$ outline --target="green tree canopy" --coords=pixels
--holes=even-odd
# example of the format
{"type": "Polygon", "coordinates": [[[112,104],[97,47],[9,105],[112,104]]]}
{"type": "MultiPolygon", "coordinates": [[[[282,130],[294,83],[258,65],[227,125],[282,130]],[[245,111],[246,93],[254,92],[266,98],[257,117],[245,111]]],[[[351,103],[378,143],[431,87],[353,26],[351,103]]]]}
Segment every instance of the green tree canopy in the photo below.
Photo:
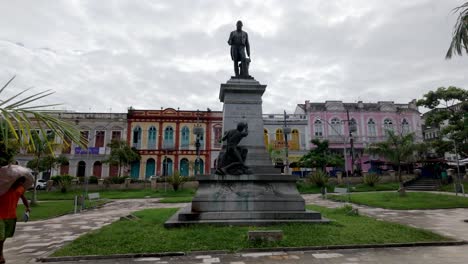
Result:
{"type": "Polygon", "coordinates": [[[127,166],[132,162],[140,160],[141,158],[138,152],[135,148],[131,148],[126,141],[122,140],[112,140],[108,145],[111,149],[111,151],[108,159],[103,161],[104,163],[108,163],[112,165],[118,165],[119,176],[121,176],[121,169],[123,166],[127,166]]]}
{"type": "Polygon", "coordinates": [[[332,153],[329,148],[329,144],[327,140],[322,141],[318,139],[314,139],[310,142],[313,143],[316,147],[312,149],[306,154],[300,158],[299,162],[298,162],[301,167],[308,168],[317,168],[325,172],[326,167],[329,166],[335,167],[344,165],[344,160],[342,156],[332,153]]]}
{"type": "MultiPolygon", "coordinates": [[[[447,88],[441,87],[434,91],[431,91],[425,94],[423,99],[417,100],[417,105],[429,108],[431,111],[426,114],[425,126],[440,127],[441,139],[446,138],[454,141],[458,143],[460,152],[465,156],[468,156],[468,90],[461,88],[451,86],[447,88]]],[[[433,145],[444,149],[436,149],[436,152],[441,153],[448,151],[453,152],[453,145],[447,144],[443,142],[437,142],[433,145]]]]}
{"type": "Polygon", "coordinates": [[[401,186],[403,182],[402,178],[401,167],[402,163],[413,161],[413,159],[417,156],[418,146],[414,141],[414,133],[406,134],[397,134],[389,129],[387,132],[387,140],[380,142],[372,143],[367,150],[370,154],[376,154],[395,164],[398,168],[398,178],[401,186]]]}

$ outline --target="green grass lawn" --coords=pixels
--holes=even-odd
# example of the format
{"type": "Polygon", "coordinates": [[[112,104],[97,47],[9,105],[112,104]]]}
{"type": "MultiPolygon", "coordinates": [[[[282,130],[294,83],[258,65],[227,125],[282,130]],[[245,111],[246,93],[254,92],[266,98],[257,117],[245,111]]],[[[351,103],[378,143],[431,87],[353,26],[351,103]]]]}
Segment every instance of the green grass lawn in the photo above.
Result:
{"type": "MultiPolygon", "coordinates": [[[[396,183],[381,183],[372,187],[365,184],[358,184],[350,185],[351,189],[351,192],[360,192],[381,191],[385,191],[398,190],[400,184],[396,183]]],[[[298,189],[301,194],[315,194],[320,193],[320,188],[313,184],[302,182],[298,182],[297,185],[298,189]]],[[[328,194],[334,191],[335,186],[330,183],[327,187],[328,194]]],[[[335,187],[346,188],[346,184],[340,184],[335,187]]]]}
{"type": "MultiPolygon", "coordinates": [[[[50,218],[53,217],[69,213],[73,211],[74,206],[73,201],[48,201],[46,202],[42,202],[35,206],[31,207],[30,218],[29,220],[32,221],[50,218]]],[[[17,206],[17,217],[20,222],[23,218],[24,211],[24,207],[22,204],[17,206]]]]}
{"type": "MultiPolygon", "coordinates": [[[[434,209],[457,208],[464,208],[468,207],[468,198],[460,197],[449,195],[418,192],[407,192],[405,197],[400,197],[397,192],[378,192],[374,193],[357,193],[349,195],[352,203],[353,203],[389,209],[405,210],[418,209],[434,209]]],[[[348,196],[333,195],[329,195],[328,198],[333,200],[342,201],[346,201],[348,196]]]]}
{"type": "MultiPolygon", "coordinates": [[[[73,200],[65,200],[61,201],[47,201],[41,202],[37,205],[31,207],[30,217],[29,221],[33,221],[46,219],[66,214],[72,213],[74,209],[74,205],[73,200]]],[[[19,204],[17,208],[17,219],[22,222],[25,209],[23,204],[19,204]]],[[[102,200],[96,201],[86,201],[87,208],[91,208],[106,203],[106,201],[102,200]]]]}
{"type": "Polygon", "coordinates": [[[163,224],[177,209],[150,209],[133,213],[141,219],[135,221],[121,220],[85,235],[55,252],[52,256],[99,255],[134,253],[144,253],[207,250],[225,250],[236,251],[247,248],[278,247],[320,246],[329,245],[400,243],[412,242],[445,241],[451,240],[431,232],[398,224],[380,221],[364,216],[355,216],[347,215],[344,209],[330,209],[314,206],[308,206],[308,208],[322,212],[324,216],[334,220],[331,224],[283,224],[267,227],[222,227],[201,225],[174,229],[164,229],[163,224]],[[268,243],[248,242],[247,237],[247,230],[265,230],[284,230],[284,240],[277,242],[268,243]]]}
{"type": "MultiPolygon", "coordinates": [[[[167,189],[167,191],[161,190],[141,189],[143,190],[110,190],[88,191],[90,193],[98,192],[101,198],[114,199],[123,199],[142,198],[151,197],[149,198],[172,197],[184,197],[193,196],[195,193],[195,189],[181,189],[176,192],[171,189],[167,189]]],[[[50,191],[52,192],[40,191],[38,193],[38,200],[73,200],[75,195],[82,195],[84,190],[72,190],[66,193],[62,193],[59,191],[50,191]]],[[[32,192],[29,192],[25,195],[30,199],[32,195],[32,192]]]]}
{"type": "MultiPolygon", "coordinates": [[[[398,190],[399,186],[399,183],[389,182],[391,183],[380,183],[372,187],[368,185],[364,184],[361,184],[351,185],[351,192],[362,192],[381,191],[387,191],[398,190]]],[[[346,185],[340,185],[340,187],[346,187],[346,185]]]]}
{"type": "Polygon", "coordinates": [[[187,203],[191,202],[193,197],[189,196],[187,197],[170,197],[164,198],[158,201],[161,203],[187,203]]]}
{"type": "MultiPolygon", "coordinates": [[[[451,184],[449,184],[441,186],[441,191],[452,192],[456,192],[454,191],[454,187],[453,183],[451,184]]],[[[468,193],[468,182],[463,182],[465,193],[468,193]]]]}

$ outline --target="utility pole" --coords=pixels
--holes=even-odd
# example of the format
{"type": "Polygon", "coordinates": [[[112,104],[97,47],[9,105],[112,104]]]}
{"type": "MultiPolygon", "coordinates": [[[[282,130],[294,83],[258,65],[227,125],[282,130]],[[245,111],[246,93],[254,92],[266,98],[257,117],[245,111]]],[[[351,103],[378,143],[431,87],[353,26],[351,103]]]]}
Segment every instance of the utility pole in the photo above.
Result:
{"type": "Polygon", "coordinates": [[[347,116],[348,128],[349,132],[350,144],[351,165],[351,175],[354,175],[354,151],[353,136],[352,132],[353,132],[356,130],[354,122],[352,125],[352,128],[351,125],[349,113],[349,110],[346,110],[347,116]]]}
{"type": "Polygon", "coordinates": [[[287,128],[286,116],[286,112],[284,109],[284,119],[283,130],[285,142],[285,162],[286,164],[284,172],[285,175],[289,174],[289,160],[288,145],[288,141],[287,134],[290,133],[291,130],[288,126],[287,128]]]}

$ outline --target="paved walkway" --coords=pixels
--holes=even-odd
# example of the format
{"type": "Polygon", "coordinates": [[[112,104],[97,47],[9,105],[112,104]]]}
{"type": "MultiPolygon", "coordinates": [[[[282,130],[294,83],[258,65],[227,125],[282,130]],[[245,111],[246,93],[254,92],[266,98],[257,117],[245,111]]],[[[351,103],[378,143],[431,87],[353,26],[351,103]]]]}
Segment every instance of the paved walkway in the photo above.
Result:
{"type": "MultiPolygon", "coordinates": [[[[353,204],[353,206],[358,208],[360,213],[383,220],[394,222],[425,229],[438,233],[442,235],[451,237],[456,239],[468,241],[468,224],[462,220],[468,219],[468,208],[447,209],[425,210],[395,210],[376,208],[353,204]]],[[[308,204],[312,203],[322,206],[331,208],[343,206],[344,202],[338,202],[322,199],[320,195],[314,194],[309,195],[302,195],[308,204]]]]}
{"type": "Polygon", "coordinates": [[[325,264],[352,264],[363,263],[386,264],[404,263],[419,264],[466,264],[468,257],[468,245],[463,246],[451,247],[418,247],[402,248],[368,249],[334,250],[317,251],[277,252],[213,255],[198,255],[178,257],[147,258],[127,259],[93,260],[85,262],[62,262],[56,264],[80,264],[84,263],[103,264],[168,264],[199,264],[216,263],[239,264],[260,264],[264,263],[281,264],[325,264]]]}
{"type": "MultiPolygon", "coordinates": [[[[18,222],[17,232],[14,238],[7,240],[5,247],[6,259],[11,263],[33,263],[37,257],[44,257],[70,241],[87,232],[98,229],[119,219],[135,211],[147,208],[158,208],[179,207],[185,204],[166,204],[158,203],[158,199],[131,199],[127,200],[117,200],[97,210],[91,210],[80,214],[63,216],[48,220],[25,223],[18,222]]],[[[150,259],[88,261],[88,263],[131,263],[135,262],[158,263],[220,263],[230,263],[234,264],[253,263],[373,263],[377,260],[381,263],[394,263],[396,254],[402,263],[443,263],[465,263],[468,258],[468,246],[450,247],[413,248],[391,249],[340,250],[315,252],[269,253],[240,255],[236,254],[217,256],[191,256],[175,258],[150,259]],[[463,262],[449,262],[448,256],[462,257],[463,262]],[[412,258],[415,256],[426,256],[432,260],[417,262],[427,257],[412,258]]],[[[468,218],[468,209],[418,210],[410,210],[406,211],[382,209],[363,206],[356,206],[362,214],[368,215],[384,220],[396,222],[430,230],[454,238],[468,241],[468,224],[462,221],[468,218]]],[[[332,208],[342,206],[343,203],[323,199],[318,195],[304,195],[306,202],[332,208]]]]}
{"type": "Polygon", "coordinates": [[[148,208],[158,208],[179,207],[183,204],[168,204],[158,203],[158,199],[129,199],[127,200],[115,200],[101,208],[87,211],[77,214],[66,215],[48,220],[28,222],[29,223],[18,222],[15,236],[11,239],[7,239],[4,251],[7,263],[16,263],[20,264],[27,263],[34,263],[36,258],[46,256],[58,248],[75,239],[81,235],[92,230],[96,230],[117,220],[121,217],[128,215],[132,212],[148,208]]]}

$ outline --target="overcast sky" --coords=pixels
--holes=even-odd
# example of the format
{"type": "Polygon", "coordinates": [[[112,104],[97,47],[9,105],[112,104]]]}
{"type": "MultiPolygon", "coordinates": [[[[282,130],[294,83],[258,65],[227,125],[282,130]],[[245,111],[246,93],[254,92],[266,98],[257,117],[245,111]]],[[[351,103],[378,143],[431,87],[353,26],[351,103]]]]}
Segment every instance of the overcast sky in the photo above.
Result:
{"type": "Polygon", "coordinates": [[[456,16],[450,11],[465,1],[451,0],[385,0],[261,1],[241,0],[234,1],[204,0],[138,1],[132,0],[110,1],[42,1],[0,0],[0,83],[4,83],[13,75],[17,76],[9,89],[8,95],[33,86],[34,93],[50,88],[56,92],[44,101],[50,103],[64,103],[59,109],[80,111],[125,112],[129,106],[139,109],[157,109],[170,107],[191,110],[210,108],[214,110],[223,109],[218,97],[220,83],[227,81],[233,73],[227,39],[237,20],[241,19],[250,39],[252,60],[250,73],[260,82],[268,85],[263,104],[264,113],[292,112],[297,104],[305,101],[320,102],[332,100],[375,102],[385,100],[405,103],[436,87],[453,85],[468,88],[468,56],[444,60],[456,16]]]}

